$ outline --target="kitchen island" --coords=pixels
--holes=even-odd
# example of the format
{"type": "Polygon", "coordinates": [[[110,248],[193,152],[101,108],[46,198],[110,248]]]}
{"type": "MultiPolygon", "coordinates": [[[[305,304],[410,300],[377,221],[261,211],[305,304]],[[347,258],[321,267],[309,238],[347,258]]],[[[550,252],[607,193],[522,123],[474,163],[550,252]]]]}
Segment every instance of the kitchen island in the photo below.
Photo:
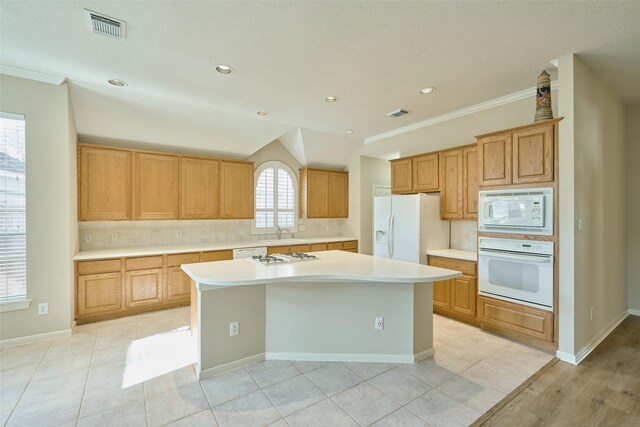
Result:
{"type": "Polygon", "coordinates": [[[263,360],[292,360],[349,361],[410,363],[433,356],[432,282],[459,277],[462,273],[452,270],[340,251],[315,252],[317,259],[264,266],[250,259],[243,259],[182,265],[182,269],[192,278],[192,328],[197,344],[196,373],[202,378],[263,360]],[[376,329],[376,318],[383,318],[383,329],[376,329]]]}

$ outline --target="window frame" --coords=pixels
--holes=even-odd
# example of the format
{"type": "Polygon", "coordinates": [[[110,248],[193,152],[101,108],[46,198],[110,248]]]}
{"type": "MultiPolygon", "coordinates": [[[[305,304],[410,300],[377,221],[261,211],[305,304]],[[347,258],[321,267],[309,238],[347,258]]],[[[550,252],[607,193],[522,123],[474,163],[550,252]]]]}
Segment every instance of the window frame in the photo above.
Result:
{"type": "MultiPolygon", "coordinates": [[[[265,169],[275,167],[274,182],[275,187],[274,192],[275,197],[274,204],[274,218],[277,222],[278,207],[277,182],[278,169],[282,169],[286,171],[292,180],[294,189],[294,226],[287,229],[292,233],[297,232],[299,228],[299,195],[298,177],[291,167],[284,163],[279,161],[267,161],[258,166],[254,173],[254,208],[257,215],[258,209],[256,205],[257,201],[256,193],[256,189],[259,177],[265,169]]],[[[276,227],[257,227],[255,217],[252,220],[252,234],[276,234],[276,227]]]]}

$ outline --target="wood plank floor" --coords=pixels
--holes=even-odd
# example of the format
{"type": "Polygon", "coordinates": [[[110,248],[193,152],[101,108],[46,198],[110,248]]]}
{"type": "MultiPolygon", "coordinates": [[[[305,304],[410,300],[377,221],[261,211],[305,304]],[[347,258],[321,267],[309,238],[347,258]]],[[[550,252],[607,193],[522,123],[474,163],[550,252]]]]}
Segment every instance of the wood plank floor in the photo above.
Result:
{"type": "Polygon", "coordinates": [[[557,362],[481,425],[488,426],[640,426],[640,316],[629,316],[580,365],[576,366],[563,362],[557,362]]]}

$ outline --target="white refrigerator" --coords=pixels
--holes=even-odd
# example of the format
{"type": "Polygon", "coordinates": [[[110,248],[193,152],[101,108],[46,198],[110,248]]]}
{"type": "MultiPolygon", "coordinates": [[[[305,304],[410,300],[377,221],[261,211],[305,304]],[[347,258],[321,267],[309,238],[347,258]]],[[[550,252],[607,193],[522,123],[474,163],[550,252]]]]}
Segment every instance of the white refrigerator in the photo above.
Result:
{"type": "Polygon", "coordinates": [[[441,221],[440,216],[440,194],[431,194],[402,195],[380,196],[374,198],[373,241],[373,255],[416,263],[426,264],[427,260],[426,250],[449,248],[450,226],[449,221],[441,221]]]}

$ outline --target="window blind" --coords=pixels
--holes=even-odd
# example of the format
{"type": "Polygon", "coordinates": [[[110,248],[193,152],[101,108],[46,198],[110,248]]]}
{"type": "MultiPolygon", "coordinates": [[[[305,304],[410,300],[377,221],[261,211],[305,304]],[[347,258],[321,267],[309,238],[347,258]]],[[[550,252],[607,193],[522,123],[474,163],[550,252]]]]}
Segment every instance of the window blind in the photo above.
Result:
{"type": "Polygon", "coordinates": [[[276,224],[281,227],[286,228],[291,228],[295,226],[295,201],[296,193],[294,183],[291,174],[285,169],[275,163],[261,170],[256,183],[255,198],[256,202],[255,223],[255,228],[274,228],[276,224]]]}
{"type": "Polygon", "coordinates": [[[23,116],[6,113],[0,113],[0,300],[25,298],[27,282],[26,273],[26,204],[25,181],[25,121],[23,116]]]}

